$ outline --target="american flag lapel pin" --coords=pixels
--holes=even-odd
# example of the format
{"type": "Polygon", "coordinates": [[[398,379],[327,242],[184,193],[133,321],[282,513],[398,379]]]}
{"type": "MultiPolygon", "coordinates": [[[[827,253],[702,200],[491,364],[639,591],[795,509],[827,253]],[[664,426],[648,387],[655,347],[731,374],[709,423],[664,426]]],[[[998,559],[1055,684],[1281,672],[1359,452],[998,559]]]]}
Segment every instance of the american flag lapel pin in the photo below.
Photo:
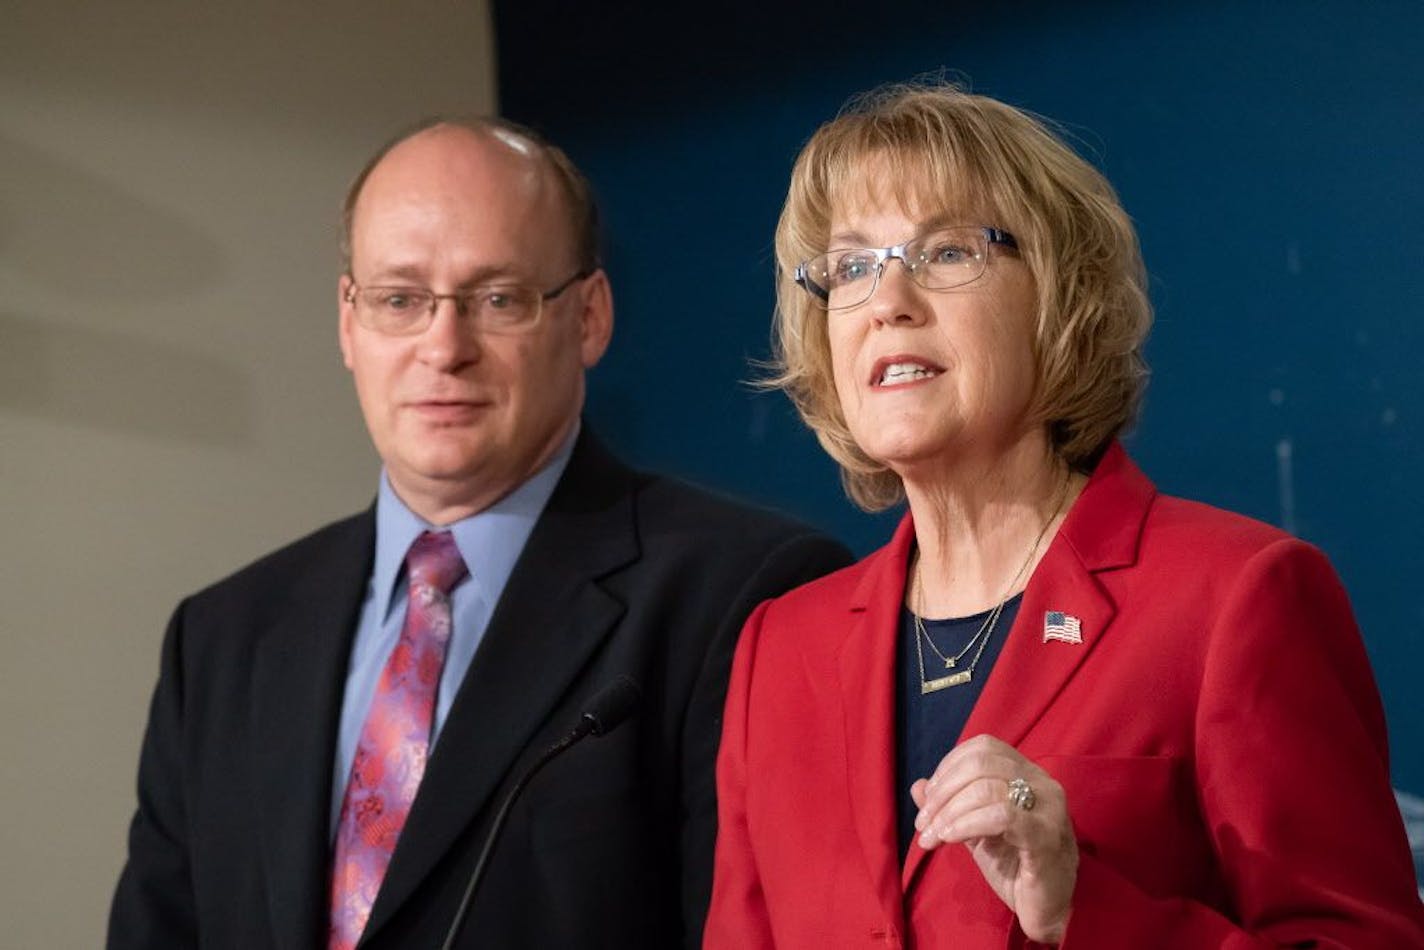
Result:
{"type": "Polygon", "coordinates": [[[1046,611],[1044,620],[1043,637],[1043,643],[1055,640],[1073,644],[1082,644],[1081,622],[1076,616],[1059,611],[1046,611]]]}

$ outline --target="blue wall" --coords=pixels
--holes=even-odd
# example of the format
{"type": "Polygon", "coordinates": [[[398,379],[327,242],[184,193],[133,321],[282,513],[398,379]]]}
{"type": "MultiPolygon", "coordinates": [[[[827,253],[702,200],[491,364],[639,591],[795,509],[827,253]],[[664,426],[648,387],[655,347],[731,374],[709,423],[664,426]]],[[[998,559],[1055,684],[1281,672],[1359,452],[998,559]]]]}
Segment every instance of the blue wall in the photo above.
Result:
{"type": "Polygon", "coordinates": [[[884,542],[894,518],[864,516],[843,499],[836,472],[781,396],[756,394],[738,383],[755,375],[748,361],[768,354],[773,231],[791,164],[801,144],[848,96],[878,83],[946,68],[976,89],[1058,120],[1116,185],[1140,229],[1158,315],[1148,352],[1154,375],[1131,451],[1162,488],[1281,524],[1327,551],[1352,594],[1389,713],[1396,785],[1424,795],[1424,723],[1416,685],[1424,669],[1424,599],[1412,591],[1423,566],[1418,543],[1424,524],[1424,380],[1417,365],[1424,348],[1424,66],[1424,3],[987,4],[779,4],[760,15],[719,5],[691,25],[663,4],[495,3],[503,111],[561,143],[590,175],[603,203],[619,321],[614,348],[592,379],[590,417],[605,438],[641,465],[668,470],[790,510],[839,534],[863,553],[884,542]]]}

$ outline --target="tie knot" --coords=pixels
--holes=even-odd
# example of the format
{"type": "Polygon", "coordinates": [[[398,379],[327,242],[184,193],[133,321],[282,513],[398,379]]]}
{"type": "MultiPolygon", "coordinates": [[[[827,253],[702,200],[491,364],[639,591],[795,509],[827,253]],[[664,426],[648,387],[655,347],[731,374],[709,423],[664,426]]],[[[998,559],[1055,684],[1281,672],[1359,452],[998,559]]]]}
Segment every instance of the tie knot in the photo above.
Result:
{"type": "Polygon", "coordinates": [[[413,542],[406,559],[411,586],[426,586],[447,594],[468,572],[450,531],[424,532],[413,542]]]}

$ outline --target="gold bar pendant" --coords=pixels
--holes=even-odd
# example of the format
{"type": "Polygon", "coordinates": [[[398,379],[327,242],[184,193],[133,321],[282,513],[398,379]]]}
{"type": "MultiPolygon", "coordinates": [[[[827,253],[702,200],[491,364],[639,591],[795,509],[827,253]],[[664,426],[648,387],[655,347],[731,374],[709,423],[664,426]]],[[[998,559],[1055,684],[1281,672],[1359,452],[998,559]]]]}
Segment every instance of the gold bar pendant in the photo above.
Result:
{"type": "Polygon", "coordinates": [[[921,687],[922,695],[949,687],[960,685],[970,682],[972,678],[972,671],[966,670],[951,675],[924,682],[921,687]]]}

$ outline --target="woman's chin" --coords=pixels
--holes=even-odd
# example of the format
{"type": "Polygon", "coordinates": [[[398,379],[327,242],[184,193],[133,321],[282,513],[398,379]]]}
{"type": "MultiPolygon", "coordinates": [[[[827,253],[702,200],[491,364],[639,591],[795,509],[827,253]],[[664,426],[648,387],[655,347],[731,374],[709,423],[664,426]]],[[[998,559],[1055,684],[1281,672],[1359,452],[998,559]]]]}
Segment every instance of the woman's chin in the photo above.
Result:
{"type": "Polygon", "coordinates": [[[953,448],[941,445],[902,444],[883,450],[880,454],[872,455],[877,461],[897,474],[902,480],[916,481],[932,472],[942,470],[944,464],[953,454],[953,448]]]}

